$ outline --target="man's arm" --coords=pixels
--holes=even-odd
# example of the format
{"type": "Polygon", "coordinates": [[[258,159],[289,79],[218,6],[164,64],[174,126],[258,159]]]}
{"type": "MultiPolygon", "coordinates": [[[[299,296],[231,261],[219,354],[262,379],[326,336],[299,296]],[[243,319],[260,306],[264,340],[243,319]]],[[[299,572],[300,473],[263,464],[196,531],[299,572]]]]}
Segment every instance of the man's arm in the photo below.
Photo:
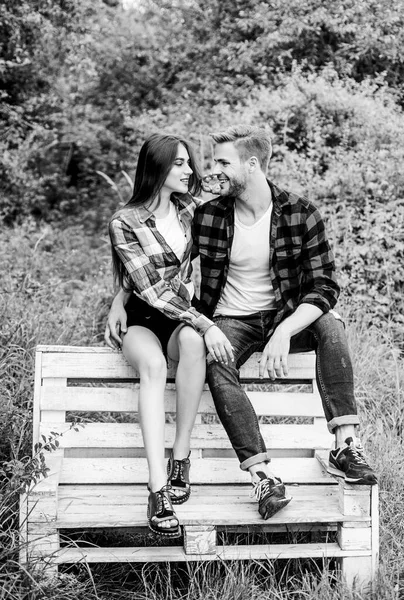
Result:
{"type": "Polygon", "coordinates": [[[303,330],[319,318],[324,312],[315,305],[302,303],[297,308],[293,314],[288,317],[278,325],[264,349],[260,362],[259,373],[260,377],[264,377],[266,370],[271,379],[288,375],[288,366],[287,361],[290,348],[290,341],[292,337],[303,330]]]}
{"type": "Polygon", "coordinates": [[[124,308],[130,297],[131,293],[120,289],[114,298],[108,316],[104,337],[105,342],[113,349],[120,348],[122,344],[121,334],[127,333],[127,314],[124,308]]]}
{"type": "Polygon", "coordinates": [[[324,314],[335,306],[340,292],[340,288],[337,281],[334,256],[328,240],[324,222],[317,208],[311,205],[305,219],[305,233],[302,239],[301,258],[303,271],[304,275],[301,290],[301,296],[300,303],[312,304],[321,309],[324,314]]]}

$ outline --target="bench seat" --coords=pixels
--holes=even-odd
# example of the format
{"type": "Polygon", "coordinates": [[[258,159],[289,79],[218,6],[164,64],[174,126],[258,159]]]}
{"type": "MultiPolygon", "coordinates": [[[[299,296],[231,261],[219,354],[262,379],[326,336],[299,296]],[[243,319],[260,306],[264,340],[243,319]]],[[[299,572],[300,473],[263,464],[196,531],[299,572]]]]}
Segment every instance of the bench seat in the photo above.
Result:
{"type": "MultiPolygon", "coordinates": [[[[188,502],[175,507],[182,529],[182,538],[162,543],[147,527],[147,467],[137,415],[138,376],[120,353],[103,348],[43,347],[37,349],[34,407],[34,443],[57,438],[59,445],[53,452],[45,452],[49,474],[21,497],[21,530],[24,541],[21,562],[44,565],[49,576],[56,573],[59,564],[81,562],[159,562],[170,561],[317,558],[336,560],[348,582],[366,584],[374,580],[378,558],[378,486],[350,486],[328,474],[326,468],[329,450],[333,440],[327,429],[315,380],[315,356],[311,354],[291,355],[289,377],[275,383],[258,379],[258,356],[253,356],[241,370],[241,380],[259,417],[264,438],[272,458],[271,469],[283,479],[293,500],[269,520],[263,521],[250,494],[251,487],[249,474],[242,471],[221,425],[217,420],[208,387],[204,390],[192,439],[191,470],[192,493],[188,502]],[[77,537],[77,532],[87,535],[98,530],[113,530],[115,536],[129,532],[131,544],[98,547],[77,537]],[[84,422],[84,426],[73,425],[78,415],[84,422]],[[296,541],[293,536],[299,532],[308,534],[296,541]],[[282,534],[263,540],[262,534],[282,534]]],[[[173,416],[175,404],[175,364],[170,370],[166,393],[166,449],[172,446],[175,425],[173,416]]]]}

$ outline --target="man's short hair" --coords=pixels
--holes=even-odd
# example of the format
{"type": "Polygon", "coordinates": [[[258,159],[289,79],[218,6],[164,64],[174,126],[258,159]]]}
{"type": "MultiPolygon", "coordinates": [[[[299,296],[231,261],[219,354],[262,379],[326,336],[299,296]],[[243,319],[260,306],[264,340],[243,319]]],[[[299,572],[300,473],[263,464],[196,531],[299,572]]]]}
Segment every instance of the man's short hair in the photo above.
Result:
{"type": "Polygon", "coordinates": [[[237,149],[242,160],[247,160],[252,156],[257,156],[261,168],[264,174],[267,170],[272,151],[272,143],[268,132],[264,129],[256,126],[240,125],[230,127],[222,132],[209,134],[213,140],[217,144],[232,142],[237,149]]]}

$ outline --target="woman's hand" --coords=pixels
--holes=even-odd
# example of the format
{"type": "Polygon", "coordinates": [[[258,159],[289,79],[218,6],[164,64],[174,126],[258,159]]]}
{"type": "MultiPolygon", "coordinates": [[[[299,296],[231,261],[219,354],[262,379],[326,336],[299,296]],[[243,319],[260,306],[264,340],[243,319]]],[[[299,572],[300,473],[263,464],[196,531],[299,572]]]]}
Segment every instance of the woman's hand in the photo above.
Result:
{"type": "Polygon", "coordinates": [[[233,362],[234,360],[233,348],[230,342],[224,333],[215,325],[213,325],[205,332],[204,337],[205,343],[208,351],[214,360],[222,362],[227,365],[229,361],[233,362]]]}
{"type": "Polygon", "coordinates": [[[122,344],[121,336],[127,332],[127,314],[124,305],[124,301],[128,296],[121,290],[115,297],[111,306],[105,330],[104,339],[107,345],[113,349],[117,349],[121,348],[122,344]]]}

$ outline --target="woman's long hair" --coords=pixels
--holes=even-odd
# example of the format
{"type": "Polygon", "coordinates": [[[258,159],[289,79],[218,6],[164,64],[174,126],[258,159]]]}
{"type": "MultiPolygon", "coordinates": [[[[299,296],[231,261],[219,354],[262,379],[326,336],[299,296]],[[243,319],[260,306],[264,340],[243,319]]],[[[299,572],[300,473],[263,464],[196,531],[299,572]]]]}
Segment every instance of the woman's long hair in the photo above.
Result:
{"type": "MultiPolygon", "coordinates": [[[[182,144],[188,152],[192,171],[189,180],[189,194],[198,195],[201,189],[201,172],[196,160],[194,151],[190,143],[181,137],[169,134],[161,134],[155,133],[145,140],[141,148],[139,154],[135,177],[133,193],[125,208],[132,206],[147,205],[158,199],[162,188],[177,156],[178,145],[182,144]]],[[[126,272],[121,260],[112,245],[113,274],[116,284],[125,289],[125,276],[126,272]]]]}

